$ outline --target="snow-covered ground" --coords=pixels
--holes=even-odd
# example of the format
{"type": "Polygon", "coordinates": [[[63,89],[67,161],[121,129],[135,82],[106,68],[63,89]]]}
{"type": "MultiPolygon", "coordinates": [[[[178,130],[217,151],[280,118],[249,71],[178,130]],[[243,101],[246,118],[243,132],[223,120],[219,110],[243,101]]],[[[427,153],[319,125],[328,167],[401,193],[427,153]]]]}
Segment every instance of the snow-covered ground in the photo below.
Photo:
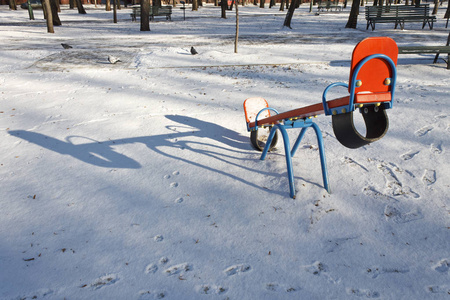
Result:
{"type": "MultiPolygon", "coordinates": [[[[368,146],[353,150],[341,146],[334,136],[330,117],[320,116],[315,120],[322,129],[332,194],[323,189],[316,138],[309,131],[293,161],[297,198],[291,200],[282,142],[263,162],[250,144],[241,103],[248,97],[264,97],[273,108],[284,111],[320,102],[323,89],[332,82],[348,80],[350,54],[356,43],[368,36],[390,36],[400,45],[444,45],[448,35],[441,7],[434,30],[421,29],[421,24],[408,23],[405,30],[393,30],[393,24],[379,24],[375,31],[366,31],[363,12],[356,30],[344,29],[349,12],[314,15],[306,4],[296,11],[291,30],[282,27],[285,14],[276,8],[240,7],[240,34],[238,54],[234,54],[235,14],[227,11],[227,19],[220,19],[220,9],[207,5],[196,12],[174,9],[171,22],[160,18],[151,23],[151,32],[139,32],[139,23],[131,23],[130,8],[118,11],[119,23],[112,23],[112,13],[87,5],[87,16],[63,6],[60,15],[63,25],[48,35],[41,11],[35,11],[36,20],[29,22],[27,10],[9,11],[8,6],[0,6],[0,299],[405,299],[448,299],[450,292],[449,145],[449,72],[443,59],[432,65],[434,55],[402,55],[399,59],[395,107],[388,111],[391,126],[385,138],[368,146]],[[123,62],[112,65],[107,62],[108,55],[119,56],[123,62]],[[188,50],[193,45],[200,54],[192,56],[188,50]],[[73,48],[65,51],[60,43],[70,44],[73,48]]],[[[291,130],[292,139],[299,132],[291,130]]]]}

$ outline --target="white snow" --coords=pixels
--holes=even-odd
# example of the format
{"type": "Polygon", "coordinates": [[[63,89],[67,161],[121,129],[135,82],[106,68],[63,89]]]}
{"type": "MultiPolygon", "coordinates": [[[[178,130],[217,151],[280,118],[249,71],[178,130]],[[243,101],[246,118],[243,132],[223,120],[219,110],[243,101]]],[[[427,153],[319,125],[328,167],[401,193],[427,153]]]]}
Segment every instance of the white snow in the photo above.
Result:
{"type": "MultiPolygon", "coordinates": [[[[356,30],[345,29],[350,6],[342,13],[309,14],[309,5],[302,5],[295,13],[292,30],[282,28],[285,12],[253,6],[240,7],[240,34],[238,54],[234,54],[235,12],[227,11],[227,19],[220,19],[220,9],[207,4],[194,13],[188,6],[185,22],[181,10],[175,7],[171,22],[160,18],[151,23],[151,32],[139,32],[139,22],[131,22],[129,7],[118,11],[118,24],[112,23],[112,12],[105,12],[103,7],[86,6],[87,16],[63,6],[60,15],[63,26],[55,27],[55,34],[47,34],[41,11],[34,10],[36,20],[29,22],[27,10],[9,11],[7,4],[0,6],[0,299],[448,299],[450,291],[449,152],[449,72],[443,59],[432,65],[434,55],[400,55],[394,108],[388,111],[391,126],[385,138],[368,146],[352,150],[341,146],[334,136],[330,117],[320,116],[315,120],[322,130],[332,194],[328,194],[323,187],[316,137],[308,131],[293,161],[297,198],[291,200],[282,141],[264,162],[250,144],[242,104],[248,97],[263,97],[280,112],[320,102],[323,89],[332,82],[347,82],[352,49],[363,37],[390,36],[400,45],[445,45],[448,34],[443,17],[446,4],[439,11],[434,30],[422,29],[420,23],[407,23],[404,30],[393,30],[393,24],[378,24],[375,31],[366,30],[363,12],[356,30]],[[113,65],[108,62],[108,54],[120,58],[121,62],[113,65]],[[193,45],[200,54],[193,56],[188,51],[193,45]],[[65,50],[60,43],[68,43],[74,48],[65,50]]],[[[291,130],[292,139],[299,131],[291,130]]]]}

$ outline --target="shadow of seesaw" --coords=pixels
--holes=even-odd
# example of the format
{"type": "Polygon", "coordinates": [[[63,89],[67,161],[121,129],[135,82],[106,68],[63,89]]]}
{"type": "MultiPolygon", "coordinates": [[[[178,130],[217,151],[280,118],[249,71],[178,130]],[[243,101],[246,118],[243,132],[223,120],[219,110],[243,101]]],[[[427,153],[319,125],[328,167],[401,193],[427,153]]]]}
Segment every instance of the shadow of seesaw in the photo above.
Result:
{"type": "Polygon", "coordinates": [[[165,117],[182,125],[168,125],[167,128],[173,131],[172,133],[152,136],[145,136],[103,141],[98,141],[88,138],[80,136],[69,136],[62,140],[38,133],[24,130],[12,130],[8,131],[9,134],[16,137],[63,155],[68,155],[74,158],[89,164],[101,167],[110,168],[122,168],[137,169],[142,167],[140,163],[133,159],[125,155],[115,151],[114,146],[137,143],[145,144],[149,148],[160,154],[170,157],[173,157],[158,148],[163,147],[174,147],[184,149],[190,149],[197,152],[203,152],[203,154],[212,155],[213,151],[193,149],[190,145],[195,144],[205,144],[191,140],[179,140],[180,138],[192,136],[192,137],[209,138],[224,143],[227,147],[221,147],[217,145],[208,145],[214,148],[222,148],[228,151],[238,151],[235,149],[244,149],[248,147],[245,137],[238,134],[238,133],[216,124],[185,116],[173,115],[169,115],[165,117]],[[81,143],[77,144],[73,143],[73,139],[88,139],[89,143],[81,143]],[[187,132],[178,132],[175,128],[181,128],[187,132]]]}

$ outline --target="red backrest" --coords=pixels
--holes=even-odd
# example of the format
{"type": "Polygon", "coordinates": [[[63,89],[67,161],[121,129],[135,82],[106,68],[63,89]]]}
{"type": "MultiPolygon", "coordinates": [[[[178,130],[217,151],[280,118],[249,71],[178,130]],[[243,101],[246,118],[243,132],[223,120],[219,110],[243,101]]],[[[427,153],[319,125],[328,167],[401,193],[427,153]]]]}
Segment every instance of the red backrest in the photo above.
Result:
{"type": "MultiPolygon", "coordinates": [[[[385,78],[392,78],[392,73],[390,70],[389,64],[382,59],[377,58],[369,61],[361,68],[356,79],[361,81],[363,84],[355,89],[355,93],[366,92],[370,92],[374,93],[379,92],[386,92],[390,90],[390,86],[385,84],[385,78]]],[[[353,51],[350,76],[350,82],[351,82],[354,70],[360,61],[369,56],[375,54],[384,54],[391,58],[395,65],[397,64],[398,50],[396,42],[392,39],[388,37],[370,37],[363,40],[356,45],[353,51]]]]}

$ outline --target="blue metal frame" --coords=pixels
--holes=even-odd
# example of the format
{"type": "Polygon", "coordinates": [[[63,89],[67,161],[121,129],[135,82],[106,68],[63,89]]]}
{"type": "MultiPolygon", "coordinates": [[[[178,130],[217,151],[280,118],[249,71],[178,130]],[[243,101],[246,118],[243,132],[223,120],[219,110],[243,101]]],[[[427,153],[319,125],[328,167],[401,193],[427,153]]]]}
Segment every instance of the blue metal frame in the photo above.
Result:
{"type": "MultiPolygon", "coordinates": [[[[316,134],[318,143],[320,158],[324,188],[331,194],[328,178],[324,145],[321,131],[318,126],[309,118],[295,120],[285,119],[283,121],[273,125],[264,149],[260,159],[265,160],[276,132],[279,129],[283,138],[284,144],[287,168],[290,190],[290,196],[295,199],[295,189],[293,168],[292,163],[292,159],[296,152],[308,128],[312,127],[316,134]],[[289,137],[286,129],[301,128],[302,129],[294,145],[291,150],[289,137]]],[[[373,54],[361,60],[354,69],[350,83],[350,97],[348,105],[347,105],[330,110],[326,100],[326,95],[331,88],[338,86],[349,88],[348,84],[340,82],[334,83],[325,88],[322,98],[324,111],[326,115],[345,113],[354,111],[355,90],[358,79],[357,78],[359,72],[365,63],[375,58],[383,59],[387,62],[391,70],[392,78],[390,78],[391,94],[391,102],[383,102],[384,108],[392,108],[394,96],[397,73],[396,66],[392,59],[386,55],[382,54],[373,54]]],[[[257,114],[254,127],[248,129],[249,131],[258,129],[257,121],[261,113],[267,110],[271,110],[278,114],[276,110],[272,108],[264,108],[257,114]]]]}
{"type": "Polygon", "coordinates": [[[324,188],[330,193],[327,171],[326,160],[323,141],[322,134],[317,124],[313,122],[310,118],[305,119],[300,119],[293,121],[285,120],[284,124],[275,124],[271,130],[260,160],[265,160],[276,131],[280,129],[284,144],[287,168],[290,191],[290,196],[295,199],[295,191],[294,176],[292,162],[292,158],[295,154],[308,128],[312,127],[316,134],[318,143],[324,188]],[[293,128],[302,128],[302,129],[293,147],[291,148],[288,134],[286,129],[291,129],[293,128]]]}
{"type": "Polygon", "coordinates": [[[248,131],[257,130],[258,126],[257,121],[258,123],[258,119],[260,115],[260,114],[268,110],[271,111],[275,112],[276,114],[280,114],[279,113],[276,109],[268,107],[261,109],[258,113],[255,118],[255,126],[250,128],[249,125],[249,123],[247,123],[247,129],[248,131]]]}
{"type": "Polygon", "coordinates": [[[379,58],[385,60],[389,65],[391,69],[392,74],[392,78],[389,78],[391,81],[389,85],[391,86],[391,102],[384,102],[383,104],[386,109],[392,108],[393,104],[397,74],[396,66],[390,57],[384,54],[373,54],[361,60],[354,69],[350,83],[350,97],[348,105],[347,105],[330,110],[327,104],[326,96],[329,90],[335,86],[339,86],[348,87],[348,85],[340,82],[331,84],[324,90],[322,99],[325,115],[332,115],[334,111],[336,115],[337,114],[344,113],[354,111],[354,106],[355,94],[356,85],[358,81],[357,77],[359,72],[365,63],[375,58],[379,58]],[[344,109],[344,112],[341,110],[344,109]]]}

